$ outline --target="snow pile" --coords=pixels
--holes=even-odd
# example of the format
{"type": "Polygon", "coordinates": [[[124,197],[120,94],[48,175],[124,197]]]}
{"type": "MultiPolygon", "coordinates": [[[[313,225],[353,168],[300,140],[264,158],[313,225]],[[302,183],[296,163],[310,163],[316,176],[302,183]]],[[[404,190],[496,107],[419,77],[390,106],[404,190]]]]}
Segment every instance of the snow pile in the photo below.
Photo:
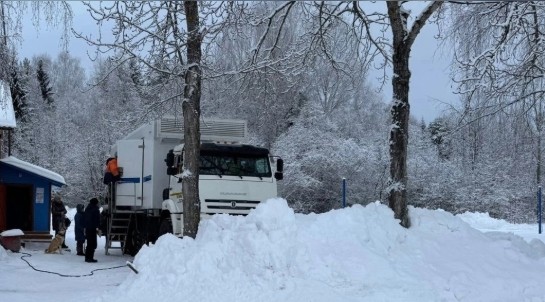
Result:
{"type": "Polygon", "coordinates": [[[0,245],[0,261],[5,260],[8,258],[8,255],[6,250],[0,245]]]}
{"type": "Polygon", "coordinates": [[[516,247],[520,253],[522,253],[529,257],[536,259],[544,257],[545,253],[545,245],[537,232],[537,228],[535,225],[521,224],[512,224],[504,220],[491,218],[488,213],[475,213],[468,212],[456,215],[474,227],[484,232],[486,236],[495,240],[496,241],[503,241],[503,245],[516,247]],[[520,236],[514,234],[513,232],[516,232],[520,234],[526,234],[526,240],[520,236]],[[522,227],[526,229],[525,232],[521,232],[522,227]]]}
{"type": "Polygon", "coordinates": [[[504,220],[498,219],[494,219],[490,217],[489,213],[477,213],[468,212],[464,213],[455,215],[468,223],[474,227],[481,230],[493,230],[506,227],[512,225],[504,220]]]}
{"type": "Polygon", "coordinates": [[[21,236],[25,235],[24,234],[24,232],[22,230],[18,229],[10,229],[12,230],[7,230],[0,233],[0,236],[3,237],[21,236]]]}
{"type": "Polygon", "coordinates": [[[413,227],[407,230],[401,227],[388,207],[379,203],[368,204],[365,208],[359,205],[318,215],[294,214],[284,199],[270,199],[246,217],[217,215],[201,223],[198,237],[194,240],[189,238],[179,239],[171,235],[163,235],[152,247],[144,247],[133,261],[140,274],[132,274],[118,287],[93,301],[284,301],[515,301],[545,298],[545,289],[540,282],[545,266],[545,249],[534,247],[515,235],[499,238],[485,234],[473,228],[461,219],[446,212],[410,208],[413,227]]]}

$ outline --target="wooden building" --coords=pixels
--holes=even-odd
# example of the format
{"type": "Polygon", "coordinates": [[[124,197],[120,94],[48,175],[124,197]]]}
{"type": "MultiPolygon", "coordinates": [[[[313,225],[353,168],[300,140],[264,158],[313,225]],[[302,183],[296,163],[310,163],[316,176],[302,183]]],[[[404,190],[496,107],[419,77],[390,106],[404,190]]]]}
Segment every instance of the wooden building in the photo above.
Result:
{"type": "Polygon", "coordinates": [[[60,175],[54,172],[18,159],[12,156],[0,159],[0,232],[5,230],[14,229],[18,229],[22,230],[27,238],[45,239],[50,238],[51,213],[50,213],[52,190],[53,186],[61,187],[66,184],[64,178],[60,175]]]}

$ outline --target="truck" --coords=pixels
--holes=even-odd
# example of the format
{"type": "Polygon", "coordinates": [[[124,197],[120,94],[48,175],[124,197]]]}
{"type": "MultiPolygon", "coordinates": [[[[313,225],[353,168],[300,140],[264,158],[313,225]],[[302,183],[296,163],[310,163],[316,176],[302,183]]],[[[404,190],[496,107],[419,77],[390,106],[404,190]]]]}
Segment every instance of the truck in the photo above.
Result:
{"type": "MultiPolygon", "coordinates": [[[[145,123],[113,145],[111,152],[116,154],[122,176],[108,191],[111,195],[105,198],[108,205],[103,213],[106,220],[106,255],[111,249],[120,248],[124,254],[135,255],[144,244],[152,243],[164,233],[171,233],[177,236],[183,236],[183,204],[182,185],[184,142],[183,120],[168,115],[157,120],[145,123]]],[[[243,120],[225,119],[200,119],[201,139],[199,166],[199,191],[201,218],[205,219],[216,214],[246,215],[261,202],[278,196],[277,182],[283,178],[283,160],[278,156],[272,155],[268,149],[246,143],[248,139],[247,123],[243,120]]]]}

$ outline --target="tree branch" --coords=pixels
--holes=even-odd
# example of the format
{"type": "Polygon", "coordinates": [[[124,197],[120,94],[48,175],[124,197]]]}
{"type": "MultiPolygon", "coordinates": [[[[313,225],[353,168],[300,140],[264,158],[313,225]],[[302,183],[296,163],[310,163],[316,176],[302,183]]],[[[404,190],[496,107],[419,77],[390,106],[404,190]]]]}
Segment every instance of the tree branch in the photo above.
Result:
{"type": "Polygon", "coordinates": [[[441,7],[443,3],[442,1],[432,1],[421,13],[416,19],[407,37],[406,43],[409,48],[411,47],[422,28],[433,13],[441,7]]]}

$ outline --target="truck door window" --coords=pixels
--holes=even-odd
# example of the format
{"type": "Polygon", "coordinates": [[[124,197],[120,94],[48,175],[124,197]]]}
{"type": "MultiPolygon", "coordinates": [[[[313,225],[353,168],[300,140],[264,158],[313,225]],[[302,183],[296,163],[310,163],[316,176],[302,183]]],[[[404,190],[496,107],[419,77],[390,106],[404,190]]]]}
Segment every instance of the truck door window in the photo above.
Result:
{"type": "Polygon", "coordinates": [[[268,158],[260,158],[255,160],[255,168],[257,173],[261,175],[270,175],[271,173],[268,158]]]}
{"type": "Polygon", "coordinates": [[[222,175],[224,174],[224,170],[218,162],[218,158],[213,156],[205,155],[201,155],[200,160],[200,169],[199,173],[205,175],[222,175]]]}

